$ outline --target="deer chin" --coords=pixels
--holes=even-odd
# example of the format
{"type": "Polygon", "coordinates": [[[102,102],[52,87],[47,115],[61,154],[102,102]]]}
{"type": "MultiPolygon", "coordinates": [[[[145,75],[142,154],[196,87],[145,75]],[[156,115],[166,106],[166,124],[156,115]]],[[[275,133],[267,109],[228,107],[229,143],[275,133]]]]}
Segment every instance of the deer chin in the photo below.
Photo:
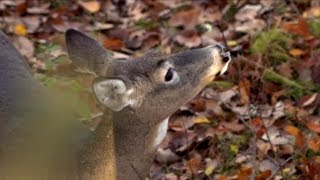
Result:
{"type": "Polygon", "coordinates": [[[207,74],[204,78],[203,80],[205,85],[206,84],[207,84],[214,80],[216,77],[216,76],[224,74],[227,70],[230,62],[231,62],[231,57],[230,52],[222,52],[218,49],[214,49],[212,53],[212,59],[213,63],[211,65],[208,69],[207,74]],[[225,63],[225,58],[227,58],[227,60],[225,63]]]}

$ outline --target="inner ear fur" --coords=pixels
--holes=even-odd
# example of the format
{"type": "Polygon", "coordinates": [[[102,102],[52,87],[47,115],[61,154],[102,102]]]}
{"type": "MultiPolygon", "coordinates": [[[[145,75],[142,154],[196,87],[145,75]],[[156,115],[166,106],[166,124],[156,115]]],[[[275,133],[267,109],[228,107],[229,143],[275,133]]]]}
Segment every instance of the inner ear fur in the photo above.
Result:
{"type": "Polygon", "coordinates": [[[94,81],[93,88],[94,93],[98,101],[107,107],[114,111],[118,111],[122,110],[125,106],[133,105],[132,102],[133,102],[130,96],[133,92],[133,89],[130,89],[122,79],[114,78],[99,78],[94,81]]]}

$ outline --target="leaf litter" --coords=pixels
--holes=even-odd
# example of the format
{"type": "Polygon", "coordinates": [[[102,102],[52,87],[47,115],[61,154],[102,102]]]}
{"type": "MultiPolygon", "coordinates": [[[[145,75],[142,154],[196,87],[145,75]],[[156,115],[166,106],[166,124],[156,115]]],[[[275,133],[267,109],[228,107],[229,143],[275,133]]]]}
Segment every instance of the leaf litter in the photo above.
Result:
{"type": "Polygon", "coordinates": [[[109,49],[117,59],[128,59],[140,56],[151,49],[156,49],[167,54],[181,51],[185,49],[201,47],[215,43],[227,43],[236,55],[226,74],[218,78],[196,97],[173,115],[170,119],[168,133],[160,147],[151,170],[151,179],[248,179],[254,177],[258,179],[317,179],[320,174],[320,137],[320,103],[319,88],[320,84],[319,39],[320,5],[316,0],[296,1],[271,1],[267,0],[249,1],[190,1],[174,0],[170,1],[154,0],[100,1],[96,0],[66,1],[12,1],[2,0],[0,4],[0,28],[9,34],[18,50],[25,56],[37,77],[43,84],[60,92],[67,92],[66,97],[71,96],[74,101],[77,116],[93,129],[99,122],[98,115],[103,109],[96,105],[91,92],[88,88],[93,76],[75,73],[65,54],[65,46],[62,32],[69,28],[75,28],[89,33],[101,42],[105,48],[109,49]]]}

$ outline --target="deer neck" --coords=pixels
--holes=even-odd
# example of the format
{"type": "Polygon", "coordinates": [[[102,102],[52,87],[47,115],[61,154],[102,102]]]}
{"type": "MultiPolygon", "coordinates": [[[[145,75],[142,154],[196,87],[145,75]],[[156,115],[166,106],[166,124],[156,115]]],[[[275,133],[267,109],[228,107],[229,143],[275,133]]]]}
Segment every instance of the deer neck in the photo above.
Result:
{"type": "Polygon", "coordinates": [[[83,177],[94,178],[121,179],[142,179],[149,175],[149,170],[155,154],[157,147],[165,136],[167,128],[167,120],[159,119],[155,118],[150,120],[144,119],[133,111],[128,109],[126,109],[119,112],[114,112],[106,111],[102,121],[94,132],[86,145],[84,145],[80,153],[80,171],[83,177]],[[155,122],[153,124],[148,122],[155,122]]]}

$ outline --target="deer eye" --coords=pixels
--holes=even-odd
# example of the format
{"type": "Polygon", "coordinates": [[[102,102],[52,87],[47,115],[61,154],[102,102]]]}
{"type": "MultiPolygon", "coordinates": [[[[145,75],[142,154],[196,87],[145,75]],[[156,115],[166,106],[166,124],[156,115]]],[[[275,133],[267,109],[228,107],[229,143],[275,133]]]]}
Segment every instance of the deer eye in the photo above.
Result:
{"type": "Polygon", "coordinates": [[[165,80],[164,78],[165,82],[168,82],[172,80],[174,75],[174,70],[171,68],[169,68],[165,76],[165,80]]]}

